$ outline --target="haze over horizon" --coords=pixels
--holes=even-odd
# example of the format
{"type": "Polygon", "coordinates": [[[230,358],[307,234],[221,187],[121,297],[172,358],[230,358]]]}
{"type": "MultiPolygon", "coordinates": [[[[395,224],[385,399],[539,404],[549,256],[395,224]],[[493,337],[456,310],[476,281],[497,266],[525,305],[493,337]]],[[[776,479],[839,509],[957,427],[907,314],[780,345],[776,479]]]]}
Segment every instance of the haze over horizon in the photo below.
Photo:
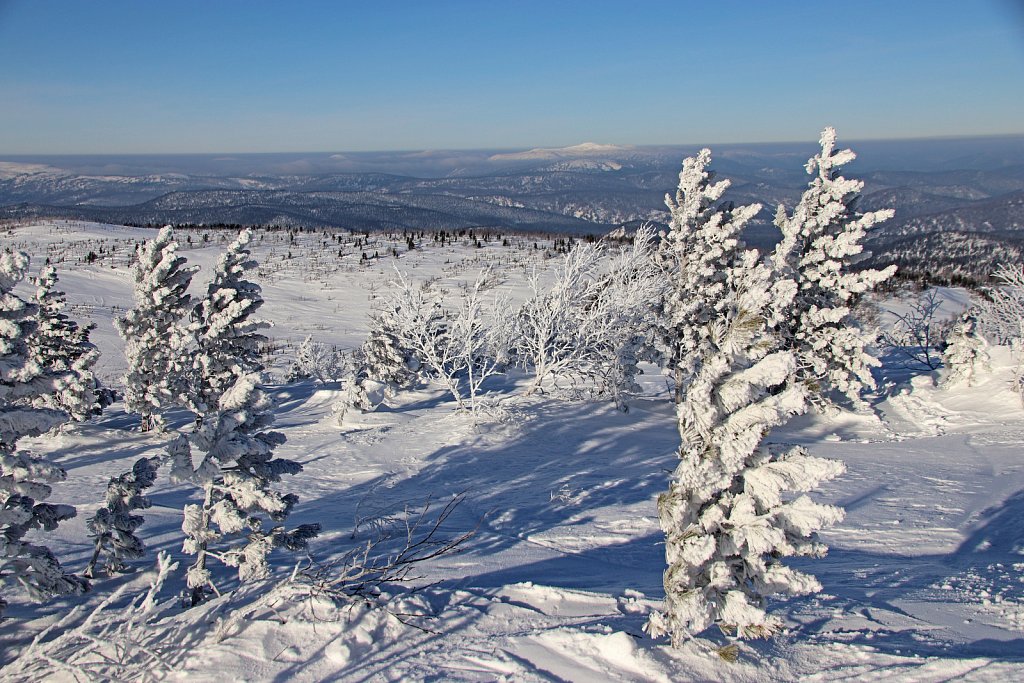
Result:
{"type": "Polygon", "coordinates": [[[1024,134],[1024,10],[1012,0],[887,3],[873,0],[849,6],[809,6],[802,3],[648,3],[629,8],[613,2],[518,3],[507,7],[462,1],[422,4],[398,1],[376,6],[332,3],[206,2],[149,3],[0,0],[0,87],[7,97],[0,113],[0,155],[212,153],[216,154],[501,149],[568,146],[584,142],[639,145],[813,141],[824,125],[835,125],[845,140],[1024,134]]]}

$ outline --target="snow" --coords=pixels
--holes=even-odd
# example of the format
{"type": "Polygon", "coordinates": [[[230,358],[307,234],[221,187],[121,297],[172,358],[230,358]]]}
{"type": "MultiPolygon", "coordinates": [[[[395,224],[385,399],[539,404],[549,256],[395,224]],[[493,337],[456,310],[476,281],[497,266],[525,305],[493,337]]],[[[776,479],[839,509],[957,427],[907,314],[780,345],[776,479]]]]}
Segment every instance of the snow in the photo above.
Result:
{"type": "MultiPolygon", "coordinates": [[[[787,629],[773,641],[740,643],[737,662],[728,662],[715,651],[727,641],[716,636],[687,642],[677,651],[642,634],[642,625],[661,604],[664,551],[655,502],[676,462],[679,437],[664,378],[652,373],[639,377],[644,392],[623,415],[610,404],[551,395],[517,396],[530,379],[519,373],[484,386],[497,398],[473,420],[457,413],[442,387],[401,392],[378,412],[354,415],[339,427],[333,409],[344,387],[309,380],[269,387],[279,405],[275,427],[289,438],[274,454],[303,463],[304,470],[281,484],[301,497],[288,524],[322,522],[325,532],[311,544],[316,558],[329,561],[359,542],[373,518],[432,497],[436,505],[463,491],[467,498],[445,525],[449,533],[478,529],[461,553],[440,557],[421,568],[423,590],[413,594],[400,584],[365,602],[339,605],[322,597],[293,598],[283,583],[293,558],[277,556],[281,575],[185,611],[176,600],[189,559],[181,553],[182,506],[199,500],[191,489],[157,479],[140,533],[151,555],[131,562],[136,573],[98,580],[90,594],[35,606],[15,597],[0,628],[0,678],[38,680],[11,664],[33,636],[78,603],[91,610],[122,585],[127,595],[106,612],[111,620],[123,619],[122,605],[148,588],[159,549],[181,563],[157,597],[166,607],[135,632],[166,649],[165,665],[147,673],[174,681],[274,680],[639,681],[1021,680],[1024,676],[1024,454],[1024,406],[1008,382],[1016,361],[1005,348],[992,347],[990,366],[972,386],[938,387],[930,375],[889,381],[882,367],[878,392],[863,411],[802,415],[771,436],[772,442],[801,444],[814,456],[841,460],[847,472],[824,485],[816,501],[845,507],[846,519],[820,535],[830,548],[827,558],[791,562],[819,579],[824,592],[770,605],[787,629]]],[[[309,267],[315,248],[293,245],[294,258],[285,260],[287,234],[267,234],[252,241],[255,259],[274,267],[253,279],[263,284],[263,316],[276,324],[267,334],[293,348],[307,337],[351,350],[364,340],[373,299],[392,275],[389,245],[379,238],[380,260],[359,266],[357,252],[322,273],[309,267]]],[[[93,551],[84,525],[103,503],[108,479],[130,469],[135,459],[162,454],[168,437],[135,431],[137,420],[115,403],[103,416],[23,443],[69,472],[48,500],[77,506],[79,514],[46,537],[64,567],[81,572],[93,551]]],[[[99,323],[91,338],[103,352],[97,372],[108,383],[125,370],[120,342],[109,321],[131,304],[131,281],[125,263],[68,261],[55,264],[69,299],[68,312],[99,323]]],[[[489,263],[507,278],[501,288],[522,301],[531,265],[555,265],[531,248],[430,246],[400,255],[399,265],[415,279],[437,277],[440,286],[455,289],[489,263]]],[[[127,244],[154,236],[154,230],[61,222],[14,227],[4,240],[40,258],[51,243],[127,244]]],[[[200,293],[224,244],[213,231],[210,244],[183,244],[181,253],[201,268],[192,285],[200,293]]],[[[183,412],[168,421],[183,428],[191,417],[183,412]]],[[[74,680],[70,674],[50,671],[47,680],[74,680]]],[[[281,357],[274,370],[282,375],[290,358],[281,357]]]]}
{"type": "Polygon", "coordinates": [[[45,175],[56,176],[64,174],[65,172],[57,168],[42,164],[36,164],[5,161],[0,161],[0,180],[10,180],[17,179],[23,176],[40,175],[45,175]]]}
{"type": "Polygon", "coordinates": [[[521,152],[494,154],[487,159],[493,162],[532,160],[548,160],[571,159],[579,157],[598,156],[612,156],[633,151],[634,147],[609,144],[602,144],[590,142],[585,142],[580,144],[558,148],[536,148],[521,152]]]}

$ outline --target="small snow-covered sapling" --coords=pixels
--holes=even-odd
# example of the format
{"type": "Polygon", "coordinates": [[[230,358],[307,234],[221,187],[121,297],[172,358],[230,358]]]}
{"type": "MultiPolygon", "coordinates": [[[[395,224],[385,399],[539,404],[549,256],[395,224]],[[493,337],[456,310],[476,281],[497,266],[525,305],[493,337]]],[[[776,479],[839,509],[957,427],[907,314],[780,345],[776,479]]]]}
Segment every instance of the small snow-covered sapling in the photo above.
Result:
{"type": "Polygon", "coordinates": [[[142,493],[155,482],[160,460],[154,457],[137,459],[131,470],[111,479],[107,488],[105,506],[98,509],[88,523],[88,527],[95,539],[94,553],[84,572],[85,577],[92,578],[101,555],[106,556],[103,566],[108,573],[119,572],[126,568],[125,560],[137,559],[143,556],[146,547],[135,533],[144,520],[143,516],[130,514],[134,511],[149,508],[151,501],[142,493]]]}

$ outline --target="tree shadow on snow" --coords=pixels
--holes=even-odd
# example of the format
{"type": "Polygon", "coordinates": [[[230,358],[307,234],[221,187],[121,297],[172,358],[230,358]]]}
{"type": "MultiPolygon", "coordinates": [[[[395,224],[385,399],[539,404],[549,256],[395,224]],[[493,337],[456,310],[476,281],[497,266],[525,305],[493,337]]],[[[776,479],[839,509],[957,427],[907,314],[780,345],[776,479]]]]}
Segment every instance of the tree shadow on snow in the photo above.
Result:
{"type": "Polygon", "coordinates": [[[1024,584],[1018,580],[1024,557],[1024,489],[983,513],[973,532],[952,553],[910,556],[834,548],[824,560],[791,560],[790,565],[814,574],[834,600],[811,596],[790,601],[785,608],[792,620],[800,623],[794,635],[795,639],[836,640],[870,647],[888,654],[967,658],[985,657],[1002,661],[1024,661],[1024,638],[1015,636],[1019,629],[1008,624],[988,623],[998,617],[998,605],[983,602],[998,593],[1004,606],[1024,612],[1024,584]]]}
{"type": "MultiPolygon", "coordinates": [[[[638,405],[626,416],[607,404],[544,400],[529,420],[510,437],[489,439],[486,431],[425,455],[419,470],[408,476],[386,474],[316,499],[304,499],[290,518],[290,523],[324,520],[330,529],[350,529],[354,520],[399,512],[403,504],[418,505],[430,497],[439,508],[454,494],[465,493],[466,499],[442,530],[451,535],[477,528],[475,536],[461,549],[468,573],[455,582],[462,586],[494,586],[523,581],[536,581],[561,587],[615,592],[630,588],[659,591],[664,560],[659,534],[640,535],[657,526],[656,496],[667,487],[668,474],[675,465],[678,436],[673,421],[660,413],[658,404],[638,405]],[[492,570],[495,565],[472,561],[506,551],[521,545],[549,559],[492,570]]],[[[372,533],[372,520],[367,520],[352,538],[339,539],[343,546],[363,544],[372,533]]],[[[330,552],[340,552],[333,541],[330,552]]]]}

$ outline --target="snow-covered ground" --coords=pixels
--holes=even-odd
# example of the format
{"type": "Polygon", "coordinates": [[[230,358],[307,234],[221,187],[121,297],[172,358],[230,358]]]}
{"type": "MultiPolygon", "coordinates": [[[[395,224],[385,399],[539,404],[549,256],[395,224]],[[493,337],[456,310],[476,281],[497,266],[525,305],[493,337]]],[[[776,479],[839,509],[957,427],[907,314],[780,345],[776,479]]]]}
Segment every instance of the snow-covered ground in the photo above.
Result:
{"type": "MultiPolygon", "coordinates": [[[[646,374],[643,393],[624,415],[607,403],[517,394],[525,378],[513,375],[491,383],[492,406],[474,421],[455,411],[441,388],[404,393],[378,412],[348,418],[340,426],[333,411],[342,387],[308,381],[271,387],[279,403],[277,426],[289,439],[277,452],[306,467],[285,486],[302,497],[289,523],[321,522],[325,530],[313,547],[316,560],[329,562],[365,542],[376,521],[431,499],[435,510],[459,493],[466,497],[441,529],[447,536],[477,529],[459,553],[442,556],[419,568],[419,592],[401,584],[370,601],[339,605],[317,594],[299,599],[266,583],[185,611],[173,600],[184,578],[172,575],[160,595],[167,608],[137,635],[161,651],[165,663],[146,672],[154,679],[199,681],[254,680],[764,681],[787,680],[1023,680],[1024,672],[1024,406],[1008,384],[1015,363],[1005,349],[992,350],[992,370],[974,387],[936,388],[928,376],[886,386],[867,412],[799,417],[771,439],[805,444],[813,454],[841,459],[849,470],[817,497],[846,507],[847,519],[824,534],[832,550],[826,559],[801,562],[825,587],[818,595],[774,605],[787,619],[788,631],[770,642],[741,642],[735,663],[716,654],[725,639],[694,640],[678,651],[645,636],[641,626],[662,595],[663,548],[654,499],[666,487],[679,439],[662,378],[646,374]]],[[[289,347],[307,336],[348,349],[362,342],[371,305],[391,275],[392,260],[417,278],[437,278],[440,285],[455,288],[488,262],[503,274],[514,297],[522,288],[529,263],[545,263],[543,243],[432,246],[407,252],[402,241],[370,245],[382,258],[360,263],[365,246],[322,246],[315,237],[266,233],[254,251],[263,264],[264,315],[277,325],[270,334],[283,345],[274,371],[282,373],[289,347]]],[[[75,314],[98,323],[93,338],[104,352],[99,374],[113,382],[125,365],[110,319],[132,302],[126,260],[132,242],[152,236],[152,230],[87,224],[44,224],[14,228],[3,243],[55,261],[71,242],[117,254],[87,263],[74,254],[55,264],[75,314]]],[[[139,432],[117,403],[100,418],[36,440],[34,445],[69,471],[50,500],[77,505],[80,516],[61,525],[50,543],[66,567],[80,571],[92,550],[83,521],[99,506],[107,481],[141,456],[158,454],[168,438],[139,432]]],[[[91,610],[121,585],[133,596],[149,586],[158,549],[181,560],[181,510],[189,490],[158,482],[141,534],[153,553],[132,575],[98,580],[83,602],[91,610]]],[[[82,597],[38,606],[15,601],[0,626],[0,677],[39,679],[39,668],[19,673],[19,652],[82,597]]],[[[220,248],[218,232],[182,253],[207,269],[196,278],[197,292],[220,248]]],[[[75,681],[74,674],[50,662],[47,676],[75,681]]],[[[125,611],[126,597],[106,611],[113,624],[125,611]]],[[[282,576],[288,576],[292,559],[280,557],[282,576]]]]}

